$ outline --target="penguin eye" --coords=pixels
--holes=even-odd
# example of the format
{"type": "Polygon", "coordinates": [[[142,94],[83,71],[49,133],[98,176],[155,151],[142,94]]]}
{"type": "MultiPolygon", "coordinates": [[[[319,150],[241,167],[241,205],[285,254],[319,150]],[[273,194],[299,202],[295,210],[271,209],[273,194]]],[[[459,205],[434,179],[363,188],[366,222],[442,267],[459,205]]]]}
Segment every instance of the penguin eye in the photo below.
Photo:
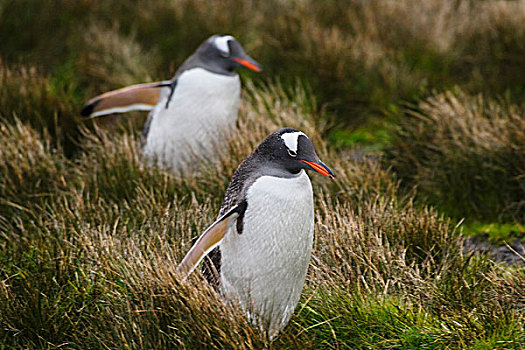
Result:
{"type": "Polygon", "coordinates": [[[286,150],[288,150],[288,154],[292,157],[296,157],[297,156],[297,152],[289,149],[286,150]]]}
{"type": "Polygon", "coordinates": [[[230,53],[228,52],[227,52],[220,50],[220,55],[225,58],[229,58],[230,57],[230,53]]]}

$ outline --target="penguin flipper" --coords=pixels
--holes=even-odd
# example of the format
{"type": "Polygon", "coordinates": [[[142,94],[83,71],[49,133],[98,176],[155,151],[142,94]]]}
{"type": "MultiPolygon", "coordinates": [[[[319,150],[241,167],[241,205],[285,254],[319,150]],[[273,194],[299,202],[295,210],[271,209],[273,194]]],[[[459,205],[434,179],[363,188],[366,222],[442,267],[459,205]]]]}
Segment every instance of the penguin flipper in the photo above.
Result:
{"type": "Polygon", "coordinates": [[[115,113],[122,113],[135,110],[151,110],[159,101],[160,92],[162,88],[171,86],[171,81],[156,82],[134,85],[105,93],[94,98],[88,101],[81,111],[81,116],[88,118],[95,117],[115,113]]]}
{"type": "Polygon", "coordinates": [[[235,225],[241,209],[244,210],[243,205],[237,205],[231,209],[206,229],[206,231],[202,234],[183,259],[177,268],[177,270],[185,279],[191,273],[206,255],[221,243],[228,230],[235,225]]]}

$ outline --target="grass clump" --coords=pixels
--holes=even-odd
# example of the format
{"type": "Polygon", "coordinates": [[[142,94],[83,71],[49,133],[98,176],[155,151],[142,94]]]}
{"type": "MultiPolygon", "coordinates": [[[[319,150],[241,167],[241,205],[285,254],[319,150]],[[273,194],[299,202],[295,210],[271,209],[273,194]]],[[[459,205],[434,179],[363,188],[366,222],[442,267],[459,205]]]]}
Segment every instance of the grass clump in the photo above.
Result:
{"type": "Polygon", "coordinates": [[[484,98],[480,95],[472,96],[459,91],[442,93],[423,101],[412,111],[408,112],[393,141],[389,153],[391,161],[396,172],[408,186],[417,186],[419,195],[426,198],[450,215],[458,218],[465,217],[485,222],[498,221],[525,221],[525,157],[525,120],[522,110],[516,106],[507,104],[484,98]]]}
{"type": "MultiPolygon", "coordinates": [[[[122,35],[117,26],[109,27],[97,22],[92,22],[87,29],[82,38],[85,54],[78,55],[77,64],[77,69],[85,74],[82,78],[84,82],[90,86],[96,86],[100,91],[115,89],[125,86],[145,82],[152,81],[150,72],[154,72],[155,62],[157,56],[155,52],[149,52],[143,49],[132,36],[128,37],[122,35]]],[[[168,79],[167,75],[164,79],[168,79]]]]}

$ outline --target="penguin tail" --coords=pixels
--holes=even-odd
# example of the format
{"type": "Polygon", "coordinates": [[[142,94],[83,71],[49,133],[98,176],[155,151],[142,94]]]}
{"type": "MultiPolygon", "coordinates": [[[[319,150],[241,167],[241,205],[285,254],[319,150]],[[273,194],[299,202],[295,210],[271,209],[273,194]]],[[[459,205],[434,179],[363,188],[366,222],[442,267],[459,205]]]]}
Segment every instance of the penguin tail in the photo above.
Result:
{"type": "Polygon", "coordinates": [[[155,105],[159,102],[160,92],[162,88],[171,86],[171,81],[156,82],[134,85],[105,93],[95,97],[87,102],[80,112],[82,117],[89,118],[101,116],[114,113],[121,113],[138,110],[148,111],[153,109],[155,105]]]}

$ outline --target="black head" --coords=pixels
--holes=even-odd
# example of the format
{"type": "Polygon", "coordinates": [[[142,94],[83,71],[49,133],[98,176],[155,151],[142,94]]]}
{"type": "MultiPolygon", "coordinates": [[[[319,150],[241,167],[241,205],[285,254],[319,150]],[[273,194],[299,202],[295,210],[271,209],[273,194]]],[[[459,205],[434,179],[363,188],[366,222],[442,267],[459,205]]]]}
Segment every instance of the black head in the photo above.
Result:
{"type": "Polygon", "coordinates": [[[246,54],[241,46],[234,37],[228,35],[224,36],[214,35],[201,44],[192,57],[194,60],[195,66],[199,66],[215,73],[229,75],[233,75],[236,68],[244,67],[254,71],[259,72],[262,70],[261,66],[254,60],[246,54]]]}
{"type": "Polygon", "coordinates": [[[303,170],[313,170],[327,177],[334,178],[334,174],[319,158],[316,153],[313,145],[309,138],[301,131],[291,128],[284,128],[273,133],[264,140],[257,148],[254,152],[255,161],[259,163],[264,173],[275,173],[275,175],[288,176],[293,176],[303,170]]]}

